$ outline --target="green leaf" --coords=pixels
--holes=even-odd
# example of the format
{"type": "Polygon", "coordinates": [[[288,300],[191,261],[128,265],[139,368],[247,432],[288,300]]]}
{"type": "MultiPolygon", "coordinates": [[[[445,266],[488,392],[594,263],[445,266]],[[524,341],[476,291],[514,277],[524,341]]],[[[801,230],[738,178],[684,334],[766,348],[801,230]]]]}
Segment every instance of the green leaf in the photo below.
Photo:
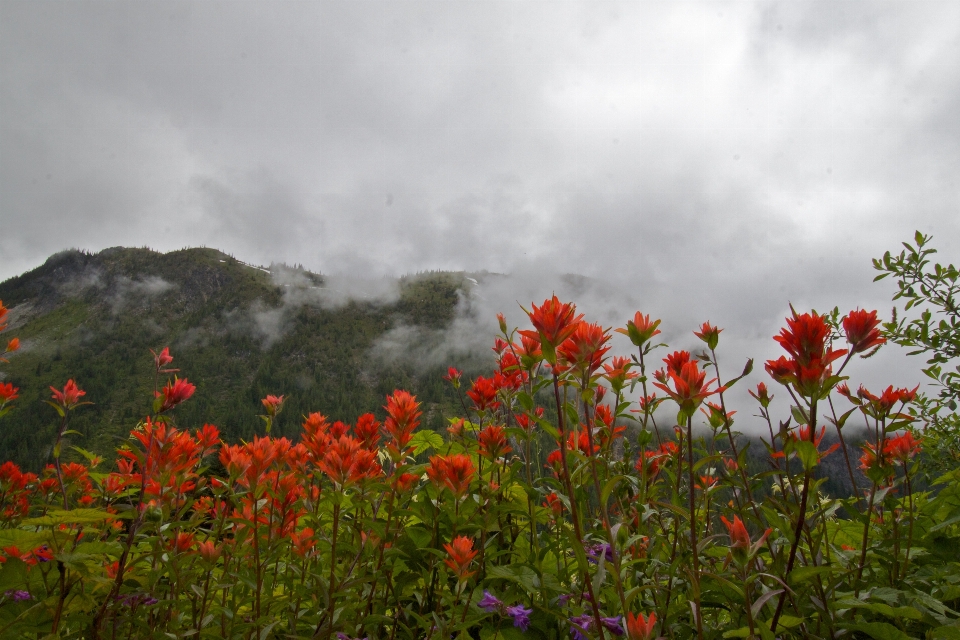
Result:
{"type": "Polygon", "coordinates": [[[83,509],[63,510],[57,510],[51,509],[47,515],[23,520],[21,524],[24,526],[46,526],[64,524],[84,524],[103,521],[117,517],[104,510],[98,509],[81,508],[83,509]]]}
{"type": "Polygon", "coordinates": [[[943,626],[935,628],[930,632],[932,640],[960,640],[960,627],[953,625],[943,626]]]}
{"type": "Polygon", "coordinates": [[[494,566],[487,571],[487,577],[503,579],[514,582],[522,587],[529,593],[534,593],[537,589],[537,574],[533,569],[524,565],[514,564],[503,566],[494,566]]]}
{"type": "Polygon", "coordinates": [[[418,455],[430,449],[440,449],[443,445],[443,438],[436,432],[424,429],[416,432],[410,440],[410,445],[414,447],[413,455],[418,455]]]}
{"type": "Polygon", "coordinates": [[[601,492],[601,503],[606,504],[612,491],[620,481],[626,479],[627,476],[619,475],[613,477],[606,483],[601,492]]]}
{"type": "Polygon", "coordinates": [[[0,567],[0,592],[4,592],[13,589],[23,589],[27,584],[26,564],[18,558],[8,558],[0,567]]]}
{"type": "Polygon", "coordinates": [[[0,547],[16,546],[24,551],[33,549],[44,544],[49,544],[51,539],[51,535],[49,531],[27,531],[19,529],[0,529],[0,547]]]}
{"type": "Polygon", "coordinates": [[[816,446],[809,441],[803,440],[795,443],[794,445],[797,455],[801,461],[805,470],[809,471],[815,468],[819,461],[819,453],[816,446]]]}
{"type": "Polygon", "coordinates": [[[791,413],[795,421],[799,424],[809,424],[809,414],[807,410],[803,407],[794,405],[790,407],[791,413]]]}
{"type": "Polygon", "coordinates": [[[833,572],[838,570],[837,568],[828,566],[806,566],[796,568],[790,573],[789,580],[790,584],[794,585],[806,581],[816,576],[833,572]]]}
{"type": "Polygon", "coordinates": [[[845,628],[862,632],[877,640],[911,640],[910,636],[889,623],[883,622],[870,622],[851,625],[845,628]]]}

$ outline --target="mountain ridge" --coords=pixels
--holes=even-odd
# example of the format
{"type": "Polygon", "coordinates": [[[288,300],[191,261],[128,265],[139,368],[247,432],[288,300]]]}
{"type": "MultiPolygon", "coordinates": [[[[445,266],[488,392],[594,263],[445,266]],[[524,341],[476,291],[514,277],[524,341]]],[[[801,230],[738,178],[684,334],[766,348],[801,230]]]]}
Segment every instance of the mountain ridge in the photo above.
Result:
{"type": "Polygon", "coordinates": [[[56,420],[53,410],[41,404],[50,386],[61,387],[70,377],[89,393],[84,399],[94,403],[75,412],[71,443],[101,454],[110,453],[149,410],[154,389],[151,350],[170,346],[180,375],[197,384],[196,396],[175,411],[177,424],[191,428],[214,422],[230,439],[251,438],[259,427],[260,399],[267,394],[285,394],[288,400],[273,433],[294,436],[302,414],[319,410],[333,419],[350,421],[368,410],[379,414],[385,395],[397,387],[407,388],[425,402],[425,425],[440,429],[455,399],[440,377],[445,368],[416,366],[400,361],[377,361],[373,348],[380,336],[401,325],[439,331],[453,320],[468,286],[467,273],[435,272],[392,279],[341,282],[294,266],[252,266],[213,248],[191,248],[163,253],[145,248],[114,247],[95,253],[73,250],[59,252],[33,270],[0,283],[0,299],[11,309],[8,335],[20,336],[23,346],[0,371],[3,380],[21,388],[16,408],[0,421],[0,456],[34,470],[46,462],[56,420]],[[354,291],[359,282],[369,287],[354,291]]]}

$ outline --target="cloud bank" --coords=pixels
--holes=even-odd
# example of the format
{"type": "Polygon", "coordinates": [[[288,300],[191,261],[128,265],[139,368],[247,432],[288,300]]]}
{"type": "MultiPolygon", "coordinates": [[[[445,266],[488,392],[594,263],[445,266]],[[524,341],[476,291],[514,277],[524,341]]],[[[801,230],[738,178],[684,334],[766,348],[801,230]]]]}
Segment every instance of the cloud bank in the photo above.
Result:
{"type": "MultiPolygon", "coordinates": [[[[64,247],[152,246],[163,251],[202,244],[219,248],[254,264],[299,263],[326,276],[366,282],[431,269],[512,273],[510,286],[488,282],[483,291],[490,309],[473,300],[460,336],[466,342],[492,326],[494,309],[511,313],[564,287],[562,274],[580,274],[592,284],[570,293],[603,322],[621,325],[636,307],[660,317],[682,344],[703,319],[725,327],[724,343],[763,359],[791,301],[798,308],[889,308],[890,284],[873,285],[870,261],[920,229],[933,234],[946,262],[960,254],[960,120],[960,5],[952,1],[863,3],[702,1],[680,2],[412,2],[237,3],[231,2],[135,3],[6,2],[0,5],[0,228],[0,279],[27,270],[64,247]]],[[[906,363],[886,364],[893,383],[906,363]]],[[[264,336],[281,327],[264,315],[264,336]]]]}

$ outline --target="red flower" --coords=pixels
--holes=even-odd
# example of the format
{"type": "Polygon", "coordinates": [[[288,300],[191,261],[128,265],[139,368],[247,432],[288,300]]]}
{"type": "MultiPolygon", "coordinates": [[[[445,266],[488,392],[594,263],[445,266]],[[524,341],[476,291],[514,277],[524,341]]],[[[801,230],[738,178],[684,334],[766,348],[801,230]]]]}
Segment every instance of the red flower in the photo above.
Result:
{"type": "Polygon", "coordinates": [[[557,348],[557,352],[562,356],[565,361],[586,375],[591,375],[601,366],[605,355],[611,347],[605,345],[610,339],[610,334],[599,325],[594,323],[579,322],[570,336],[557,348]]]}
{"type": "Polygon", "coordinates": [[[305,557],[311,555],[315,546],[316,542],[314,535],[314,530],[308,527],[299,532],[291,532],[290,537],[292,544],[293,552],[300,557],[305,557]]]}
{"type": "Polygon", "coordinates": [[[218,428],[216,426],[205,423],[202,429],[198,430],[196,435],[198,444],[207,453],[220,443],[219,432],[218,428]]]}
{"type": "Polygon", "coordinates": [[[723,330],[713,326],[708,321],[703,323],[699,332],[694,332],[695,335],[707,344],[708,348],[712,350],[715,349],[718,343],[719,335],[723,330]]]}
{"type": "Polygon", "coordinates": [[[462,439],[464,435],[465,423],[467,422],[462,418],[457,419],[451,419],[450,427],[447,427],[447,431],[453,439],[462,439]]]}
{"type": "Polygon", "coordinates": [[[559,476],[562,465],[561,453],[560,449],[556,449],[547,456],[546,464],[545,466],[551,469],[557,477],[559,476]]]}
{"type": "Polygon", "coordinates": [[[722,516],[721,519],[727,528],[730,538],[732,548],[749,548],[751,544],[751,539],[743,523],[737,515],[732,523],[722,516]]]}
{"type": "Polygon", "coordinates": [[[458,500],[466,493],[476,474],[476,470],[470,457],[464,454],[454,454],[447,456],[432,456],[426,472],[431,481],[439,487],[446,486],[458,500]]]}
{"type": "Polygon", "coordinates": [[[328,435],[334,440],[336,440],[345,435],[346,435],[350,428],[349,425],[341,421],[335,421],[329,428],[328,435]]]}
{"type": "Polygon", "coordinates": [[[648,618],[641,613],[636,616],[631,612],[626,612],[626,631],[628,640],[652,640],[655,636],[656,613],[650,613],[648,618]]]}
{"type": "Polygon", "coordinates": [[[843,325],[847,341],[851,346],[852,354],[860,353],[885,343],[886,339],[880,335],[878,327],[880,323],[878,319],[876,310],[869,312],[857,309],[849,313],[843,320],[843,325]]]}
{"type": "Polygon", "coordinates": [[[381,422],[377,421],[372,413],[367,413],[360,416],[357,420],[354,430],[355,435],[361,442],[364,448],[372,450],[376,450],[379,442],[381,422]]]}
{"type": "Polygon", "coordinates": [[[303,432],[301,438],[301,442],[305,445],[309,452],[312,459],[317,462],[323,458],[327,446],[331,438],[328,433],[329,425],[326,418],[318,412],[313,412],[308,415],[302,424],[303,432]]]}
{"type": "Polygon", "coordinates": [[[381,467],[376,461],[376,453],[370,450],[361,448],[361,442],[350,436],[344,435],[332,442],[327,449],[323,459],[319,464],[319,468],[326,474],[341,488],[375,476],[381,473],[381,467]]]}
{"type": "Polygon", "coordinates": [[[806,396],[819,395],[823,384],[832,372],[830,364],[847,353],[847,350],[834,350],[829,347],[831,328],[821,316],[810,313],[799,315],[794,312],[793,317],[786,319],[788,326],[773,338],[791,355],[790,360],[782,356],[777,360],[767,361],[765,368],[776,381],[782,384],[792,384],[799,394],[806,396]]]}
{"type": "Polygon", "coordinates": [[[269,394],[265,397],[261,401],[269,417],[275,417],[281,410],[284,399],[284,395],[277,396],[269,394]]]}
{"type": "Polygon", "coordinates": [[[894,389],[892,385],[885,389],[879,397],[874,395],[861,385],[858,390],[857,394],[861,399],[866,400],[870,406],[863,409],[869,414],[876,419],[881,420],[887,417],[892,408],[901,402],[905,404],[911,402],[915,399],[919,385],[911,390],[904,388],[894,389]]]}
{"type": "Polygon", "coordinates": [[[654,336],[661,333],[657,328],[661,321],[659,319],[651,322],[649,315],[643,315],[641,312],[637,311],[632,321],[628,321],[626,328],[619,328],[614,331],[627,335],[635,346],[641,347],[654,336]]]}
{"type": "Polygon", "coordinates": [[[392,485],[395,491],[400,492],[405,492],[411,489],[417,482],[420,477],[419,475],[408,473],[402,473],[395,477],[392,485]]]}
{"type": "Polygon", "coordinates": [[[768,528],[760,538],[755,543],[751,541],[750,537],[743,523],[737,515],[732,523],[721,515],[721,520],[727,528],[731,543],[730,547],[734,557],[743,562],[753,557],[773,530],[768,528]]]}
{"type": "Polygon", "coordinates": [[[458,536],[449,544],[445,544],[444,547],[449,556],[444,562],[454,573],[458,578],[459,581],[465,581],[476,572],[468,571],[471,563],[479,551],[473,550],[473,540],[464,536],[458,536]]]}
{"type": "Polygon", "coordinates": [[[604,364],[605,377],[610,384],[612,390],[615,394],[621,392],[629,381],[637,378],[640,375],[629,371],[632,364],[630,358],[619,356],[614,356],[609,364],[604,364]]]}
{"type": "Polygon", "coordinates": [[[7,346],[5,352],[10,353],[18,350],[20,346],[20,342],[19,338],[15,337],[8,341],[7,346]]]}
{"type": "Polygon", "coordinates": [[[700,477],[700,482],[695,484],[695,488],[704,491],[708,491],[714,487],[717,484],[718,480],[715,476],[705,475],[700,477]]]}
{"type": "Polygon", "coordinates": [[[496,401],[497,393],[497,387],[495,386],[493,378],[485,378],[482,376],[478,376],[467,393],[473,402],[475,408],[478,412],[496,408],[500,404],[496,401]]]}
{"type": "Polygon", "coordinates": [[[521,364],[526,370],[532,370],[543,358],[538,334],[529,335],[521,333],[521,344],[515,347],[517,354],[520,358],[521,364]]]}
{"type": "Polygon", "coordinates": [[[163,398],[158,413],[169,411],[188,399],[194,394],[196,387],[185,379],[179,379],[175,377],[173,383],[168,382],[162,389],[162,394],[163,398]]]}
{"type": "Polygon", "coordinates": [[[914,438],[912,432],[908,431],[900,435],[887,439],[884,445],[884,454],[890,458],[899,460],[905,463],[919,451],[921,447],[920,442],[914,438]]]}
{"type": "Polygon", "coordinates": [[[462,372],[453,367],[449,367],[447,375],[443,376],[443,378],[451,383],[455,389],[459,389],[460,385],[460,379],[462,375],[462,372]]]}
{"type": "Polygon", "coordinates": [[[178,532],[168,542],[168,549],[174,550],[178,553],[187,553],[194,545],[195,533],[178,532]]]}
{"type": "Polygon", "coordinates": [[[536,331],[522,330],[518,333],[539,340],[544,356],[551,365],[556,363],[555,348],[573,334],[584,315],[576,316],[576,306],[571,303],[561,303],[555,294],[551,299],[546,300],[539,308],[532,304],[533,311],[527,313],[536,331]]]}
{"type": "Polygon", "coordinates": [[[489,426],[480,431],[477,437],[479,445],[479,454],[491,460],[497,459],[508,453],[512,450],[508,443],[503,426],[489,426]]]}
{"type": "Polygon", "coordinates": [[[613,441],[622,436],[626,430],[626,426],[616,426],[614,423],[614,417],[611,409],[608,405],[600,404],[595,407],[594,419],[595,417],[595,423],[599,428],[598,439],[602,447],[606,447],[613,441]]]}
{"type": "Polygon", "coordinates": [[[562,513],[563,509],[563,504],[556,492],[546,495],[543,506],[551,509],[551,510],[555,517],[559,517],[562,513]]]}
{"type": "Polygon", "coordinates": [[[663,360],[667,368],[666,373],[672,372],[678,374],[679,374],[684,364],[690,362],[690,354],[686,351],[677,351],[670,354],[663,360]]]}
{"type": "Polygon", "coordinates": [[[543,407],[537,407],[532,416],[527,413],[519,413],[515,415],[516,422],[520,428],[529,434],[536,426],[536,418],[542,418],[544,411],[543,407]]]}
{"type": "Polygon", "coordinates": [[[763,382],[757,384],[756,391],[750,390],[747,392],[765,408],[768,406],[773,397],[768,394],[768,390],[766,386],[763,382]]]}
{"type": "Polygon", "coordinates": [[[164,347],[160,353],[158,354],[151,349],[150,352],[153,354],[155,362],[155,368],[158,373],[163,372],[167,373],[177,371],[179,370],[165,370],[162,368],[171,363],[172,363],[173,359],[169,352],[169,347],[164,347]]]}
{"type": "MultiPolygon", "coordinates": [[[[821,427],[818,433],[812,433],[811,429],[809,425],[801,425],[796,431],[789,433],[788,437],[795,442],[799,441],[812,442],[818,451],[818,459],[821,459],[834,452],[840,447],[840,443],[836,443],[823,452],[819,452],[819,448],[825,434],[825,427],[821,427]]],[[[784,455],[780,451],[781,456],[784,455]]]]}
{"type": "MultiPolygon", "coordinates": [[[[573,451],[578,450],[587,457],[591,455],[590,439],[586,431],[586,426],[577,434],[570,432],[567,438],[567,451],[573,451]]],[[[599,445],[593,445],[592,453],[598,452],[600,448],[599,445]]]]}
{"type": "Polygon", "coordinates": [[[860,468],[866,472],[884,467],[888,465],[889,461],[885,452],[878,451],[878,445],[875,443],[867,442],[862,445],[863,453],[860,458],[860,468]]]}
{"type": "Polygon", "coordinates": [[[386,446],[394,460],[398,460],[405,454],[413,432],[419,424],[419,418],[422,414],[419,410],[420,405],[416,402],[416,398],[407,391],[397,390],[391,395],[387,397],[387,404],[385,408],[387,415],[384,425],[384,430],[392,439],[386,446]]]}
{"type": "Polygon", "coordinates": [[[18,397],[19,388],[14,386],[10,383],[0,383],[0,406],[18,397]]]}
{"type": "Polygon", "coordinates": [[[212,564],[218,560],[222,551],[211,539],[197,544],[197,549],[203,560],[212,564]]]}
{"type": "Polygon", "coordinates": [[[690,418],[695,412],[697,407],[709,396],[724,391],[726,387],[718,387],[712,390],[708,389],[717,379],[705,380],[706,373],[700,371],[696,362],[688,360],[689,354],[681,351],[670,355],[663,361],[669,366],[665,377],[674,384],[672,389],[664,382],[655,382],[654,385],[668,394],[679,406],[682,413],[690,418]]]}
{"type": "Polygon", "coordinates": [[[87,394],[85,391],[80,390],[72,379],[69,379],[62,392],[51,386],[50,388],[53,393],[51,396],[55,404],[66,410],[69,410],[79,405],[79,398],[87,394]]]}

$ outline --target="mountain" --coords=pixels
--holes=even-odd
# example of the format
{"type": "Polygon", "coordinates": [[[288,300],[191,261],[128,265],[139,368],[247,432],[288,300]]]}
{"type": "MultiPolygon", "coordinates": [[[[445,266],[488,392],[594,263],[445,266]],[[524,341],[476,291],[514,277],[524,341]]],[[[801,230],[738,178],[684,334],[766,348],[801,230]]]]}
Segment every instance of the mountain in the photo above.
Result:
{"type": "Polygon", "coordinates": [[[75,250],[60,252],[32,271],[0,283],[0,298],[10,310],[7,336],[19,336],[23,345],[0,369],[0,378],[21,388],[15,409],[0,419],[0,458],[36,470],[48,461],[58,417],[45,403],[51,386],[59,388],[72,377],[92,404],[73,411],[70,428],[79,432],[68,443],[101,454],[110,454],[151,407],[154,383],[152,350],[170,347],[178,375],[197,385],[195,396],[172,412],[178,426],[193,428],[212,422],[232,441],[262,433],[260,398],[283,394],[287,399],[272,434],[294,436],[304,415],[318,410],[333,420],[351,421],[368,410],[381,416],[385,395],[398,387],[412,391],[423,403],[425,426],[442,429],[456,399],[442,377],[448,364],[479,370],[484,363],[465,355],[446,363],[384,357],[377,344],[400,328],[417,335],[439,335],[452,321],[471,281],[466,274],[436,272],[394,279],[371,280],[332,278],[287,265],[251,266],[215,249],[197,248],[161,253],[152,250],[116,247],[93,254],[75,250]]]}

